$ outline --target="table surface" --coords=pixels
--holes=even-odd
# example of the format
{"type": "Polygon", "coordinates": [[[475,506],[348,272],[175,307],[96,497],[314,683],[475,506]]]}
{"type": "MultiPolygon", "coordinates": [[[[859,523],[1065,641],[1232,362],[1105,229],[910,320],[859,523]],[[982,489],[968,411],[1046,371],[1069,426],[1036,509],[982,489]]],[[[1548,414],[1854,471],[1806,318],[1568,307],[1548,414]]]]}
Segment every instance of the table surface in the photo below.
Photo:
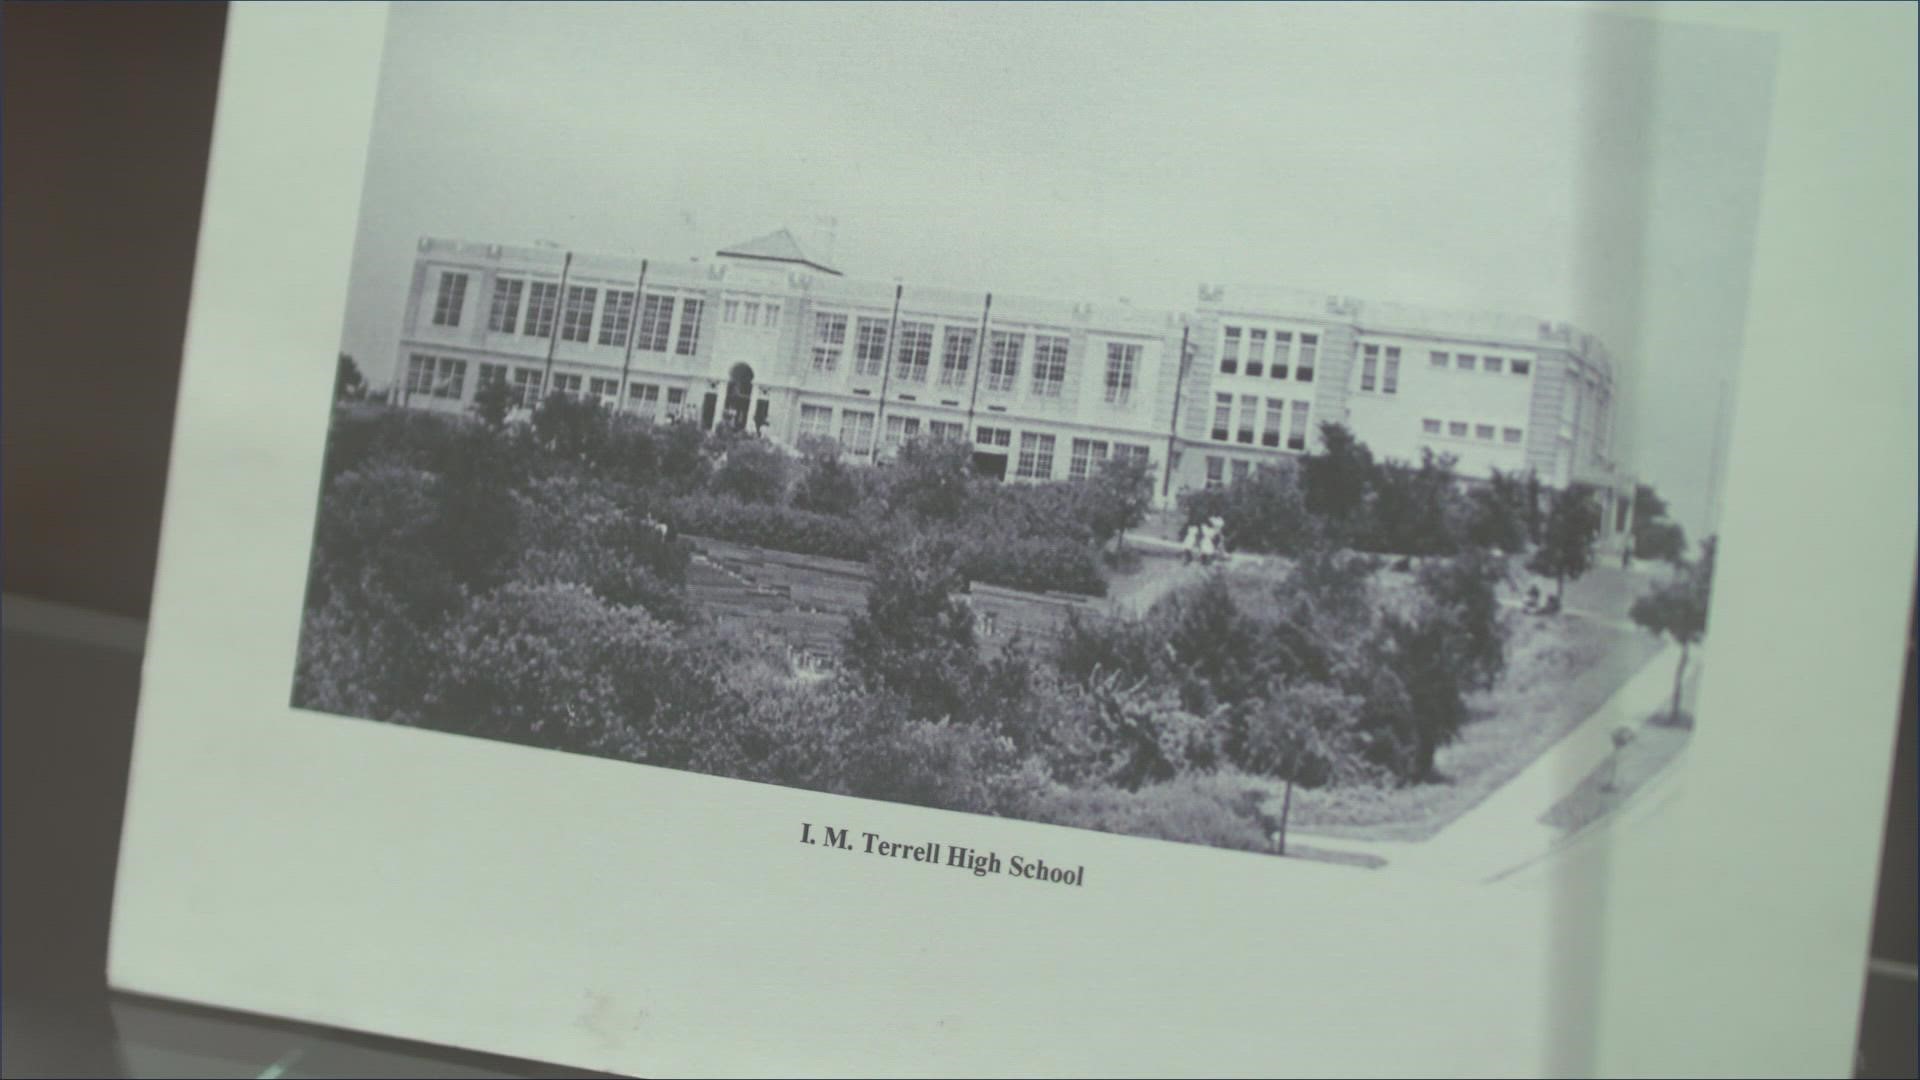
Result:
{"type": "MultiPolygon", "coordinates": [[[[5,872],[1,874],[0,1075],[120,1077],[534,1077],[603,1075],[110,992],[104,984],[108,916],[140,670],[141,625],[8,598],[0,661],[4,666],[0,796],[5,872]]],[[[1865,989],[1859,1076],[1915,1076],[1915,991],[1911,954],[1876,964],[1865,989]]],[[[1896,785],[1896,831],[1888,851],[1907,850],[1904,865],[1891,858],[1886,873],[1905,876],[1905,896],[1912,897],[1912,812],[1911,762],[1896,785]]],[[[1905,921],[1892,935],[1911,949],[1914,909],[1910,900],[1891,917],[1905,921]]],[[[1913,757],[1911,688],[1900,753],[1913,757]]]]}

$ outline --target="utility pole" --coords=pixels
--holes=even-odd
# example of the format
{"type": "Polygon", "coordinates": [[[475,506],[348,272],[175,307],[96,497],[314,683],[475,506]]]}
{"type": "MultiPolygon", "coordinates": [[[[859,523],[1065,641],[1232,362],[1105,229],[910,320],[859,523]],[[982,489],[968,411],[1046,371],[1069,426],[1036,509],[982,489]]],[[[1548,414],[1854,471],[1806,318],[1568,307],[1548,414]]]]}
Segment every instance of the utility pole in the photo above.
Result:
{"type": "Polygon", "coordinates": [[[1174,456],[1177,451],[1177,434],[1180,421],[1181,401],[1184,381],[1189,365],[1189,344],[1190,324],[1183,324],[1181,343],[1177,364],[1176,383],[1169,434],[1168,447],[1163,473],[1163,500],[1170,492],[1174,456]]]}
{"type": "Polygon", "coordinates": [[[641,311],[643,310],[645,297],[644,288],[649,262],[643,258],[637,281],[633,306],[624,345],[625,351],[616,408],[623,409],[627,398],[627,385],[641,311]]]}
{"type": "Polygon", "coordinates": [[[985,304],[976,343],[973,377],[967,412],[966,428],[971,431],[976,408],[980,376],[989,324],[992,298],[989,291],[985,297],[985,304]]]}
{"type": "Polygon", "coordinates": [[[897,344],[896,339],[898,319],[903,289],[903,283],[896,283],[896,288],[882,363],[883,367],[882,379],[876,416],[876,425],[874,442],[870,452],[870,461],[877,462],[884,439],[885,403],[897,344]]]}
{"type": "Polygon", "coordinates": [[[564,316],[572,253],[568,251],[564,256],[563,269],[556,298],[549,338],[541,392],[543,397],[551,393],[552,387],[552,375],[559,332],[564,316]]]}

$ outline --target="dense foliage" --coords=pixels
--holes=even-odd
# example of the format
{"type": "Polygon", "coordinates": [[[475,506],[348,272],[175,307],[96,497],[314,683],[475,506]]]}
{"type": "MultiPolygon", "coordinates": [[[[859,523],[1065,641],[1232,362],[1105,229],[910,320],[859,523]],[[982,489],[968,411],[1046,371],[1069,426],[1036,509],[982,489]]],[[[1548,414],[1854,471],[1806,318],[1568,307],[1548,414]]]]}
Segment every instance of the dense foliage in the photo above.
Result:
{"type": "Polygon", "coordinates": [[[1086,482],[1009,485],[974,478],[966,443],[915,440],[884,470],[844,462],[830,445],[794,456],[761,440],[711,437],[689,425],[646,426],[567,399],[549,399],[525,425],[379,410],[340,411],[329,440],[294,693],[295,705],[546,747],[825,791],[1226,846],[1268,848],[1274,831],[1266,784],[1394,786],[1436,780],[1436,754],[1474,718],[1469,699],[1501,677],[1508,629],[1497,597],[1511,552],[1529,537],[1526,486],[1510,477],[1462,494],[1445,459],[1376,463],[1364,444],[1329,433],[1333,454],[1188,499],[1188,513],[1223,516],[1240,545],[1292,555],[1290,571],[1253,588],[1214,572],[1164,595],[1140,618],[1075,617],[1057,640],[979,647],[971,596],[976,583],[1099,595],[1106,587],[1101,550],[1143,520],[1152,481],[1135,462],[1111,462],[1086,482]],[[867,600],[824,670],[801,674],[780,642],[711,618],[689,599],[689,534],[868,564],[867,600]],[[1388,575],[1375,552],[1424,556],[1412,574],[1388,575]]]}

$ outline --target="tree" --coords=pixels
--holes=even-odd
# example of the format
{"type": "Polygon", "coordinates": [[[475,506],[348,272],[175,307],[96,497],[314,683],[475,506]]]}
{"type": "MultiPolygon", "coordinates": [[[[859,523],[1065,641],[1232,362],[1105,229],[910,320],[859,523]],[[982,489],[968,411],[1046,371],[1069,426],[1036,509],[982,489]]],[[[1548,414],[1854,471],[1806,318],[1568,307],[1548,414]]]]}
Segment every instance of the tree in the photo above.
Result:
{"type": "Polygon", "coordinates": [[[972,449],[969,443],[952,439],[913,438],[901,445],[892,467],[893,473],[889,487],[889,502],[929,520],[951,520],[959,516],[968,499],[972,449]]]}
{"type": "Polygon", "coordinates": [[[1668,722],[1678,724],[1682,722],[1681,704],[1682,688],[1691,647],[1703,637],[1706,630],[1716,547],[1716,540],[1710,537],[1702,543],[1702,555],[1698,561],[1636,600],[1628,613],[1634,622],[1651,633],[1669,638],[1681,647],[1676,669],[1668,722]]]}
{"type": "Polygon", "coordinates": [[[797,508],[817,513],[839,516],[851,513],[861,503],[864,493],[859,480],[852,468],[841,459],[836,444],[809,455],[804,472],[795,487],[793,505],[797,508]]]}
{"type": "Polygon", "coordinates": [[[1469,543],[1510,553],[1521,552],[1529,541],[1526,482],[1516,473],[1505,473],[1493,468],[1486,484],[1477,486],[1468,497],[1465,534],[1469,543]]]}
{"type": "Polygon", "coordinates": [[[871,565],[872,575],[865,611],[852,617],[846,637],[845,656],[850,668],[871,683],[897,692],[907,699],[915,716],[933,720],[959,717],[970,694],[977,667],[972,611],[964,598],[969,584],[959,570],[957,552],[950,540],[921,534],[904,543],[883,546],[871,565]]]}
{"type": "Polygon", "coordinates": [[[1633,501],[1632,544],[1635,558],[1664,560],[1678,565],[1684,558],[1687,545],[1684,528],[1667,518],[1668,504],[1650,485],[1638,484],[1635,489],[1633,501]]]}
{"type": "Polygon", "coordinates": [[[1305,507],[1312,513],[1333,522],[1349,526],[1355,523],[1363,506],[1375,469],[1372,451],[1345,426],[1334,422],[1326,422],[1321,425],[1322,453],[1308,455],[1303,462],[1302,488],[1305,507]]]}
{"type": "Polygon", "coordinates": [[[1528,570],[1554,579],[1556,583],[1556,602],[1563,597],[1565,581],[1582,577],[1593,564],[1593,550],[1602,524],[1600,511],[1589,487],[1581,484],[1574,484],[1555,494],[1543,528],[1539,547],[1528,564],[1528,570]]]}
{"type": "Polygon", "coordinates": [[[368,386],[352,356],[343,352],[338,354],[334,395],[335,401],[355,401],[363,399],[366,395],[368,386]]]}
{"type": "Polygon", "coordinates": [[[1417,468],[1393,460],[1375,465],[1371,482],[1375,498],[1365,545],[1372,550],[1395,554],[1415,556],[1446,554],[1455,548],[1451,507],[1455,497],[1453,468],[1456,460],[1452,455],[1435,456],[1430,449],[1423,449],[1421,463],[1417,468]]]}
{"type": "Polygon", "coordinates": [[[784,452],[762,439],[740,440],[729,448],[714,474],[712,484],[719,491],[751,503],[780,503],[785,494],[790,464],[784,452]]]}
{"type": "Polygon", "coordinates": [[[483,382],[475,391],[470,407],[474,414],[489,427],[497,429],[503,427],[514,405],[513,390],[503,378],[495,378],[483,382]]]}
{"type": "Polygon", "coordinates": [[[1315,788],[1332,780],[1357,753],[1352,718],[1358,709],[1356,700],[1334,688],[1312,682],[1289,685],[1277,681],[1254,707],[1248,722],[1249,764],[1253,769],[1279,777],[1285,782],[1280,813],[1270,839],[1277,855],[1285,855],[1291,804],[1296,783],[1315,788]]]}
{"type": "Polygon", "coordinates": [[[1097,544],[1103,546],[1115,539],[1123,540],[1125,531],[1137,526],[1144,520],[1152,499],[1152,479],[1146,460],[1130,455],[1109,458],[1096,473],[1081,485],[1079,498],[1081,516],[1097,544]]]}

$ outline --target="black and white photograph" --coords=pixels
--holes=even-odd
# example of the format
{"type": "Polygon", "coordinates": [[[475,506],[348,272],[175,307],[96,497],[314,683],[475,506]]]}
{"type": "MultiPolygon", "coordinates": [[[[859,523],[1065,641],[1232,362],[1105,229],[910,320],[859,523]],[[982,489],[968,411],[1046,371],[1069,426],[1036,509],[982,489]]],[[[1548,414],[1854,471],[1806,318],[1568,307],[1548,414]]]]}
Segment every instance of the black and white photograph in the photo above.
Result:
{"type": "Polygon", "coordinates": [[[1611,829],[1656,828],[1702,718],[1693,707],[1713,639],[1708,617],[1769,125],[1775,49],[1769,35],[1546,5],[502,5],[396,5],[390,15],[338,356],[259,357],[260,364],[336,365],[329,424],[291,701],[295,709],[629,763],[708,776],[1344,867],[1546,887],[1550,869],[1611,829]]]}

